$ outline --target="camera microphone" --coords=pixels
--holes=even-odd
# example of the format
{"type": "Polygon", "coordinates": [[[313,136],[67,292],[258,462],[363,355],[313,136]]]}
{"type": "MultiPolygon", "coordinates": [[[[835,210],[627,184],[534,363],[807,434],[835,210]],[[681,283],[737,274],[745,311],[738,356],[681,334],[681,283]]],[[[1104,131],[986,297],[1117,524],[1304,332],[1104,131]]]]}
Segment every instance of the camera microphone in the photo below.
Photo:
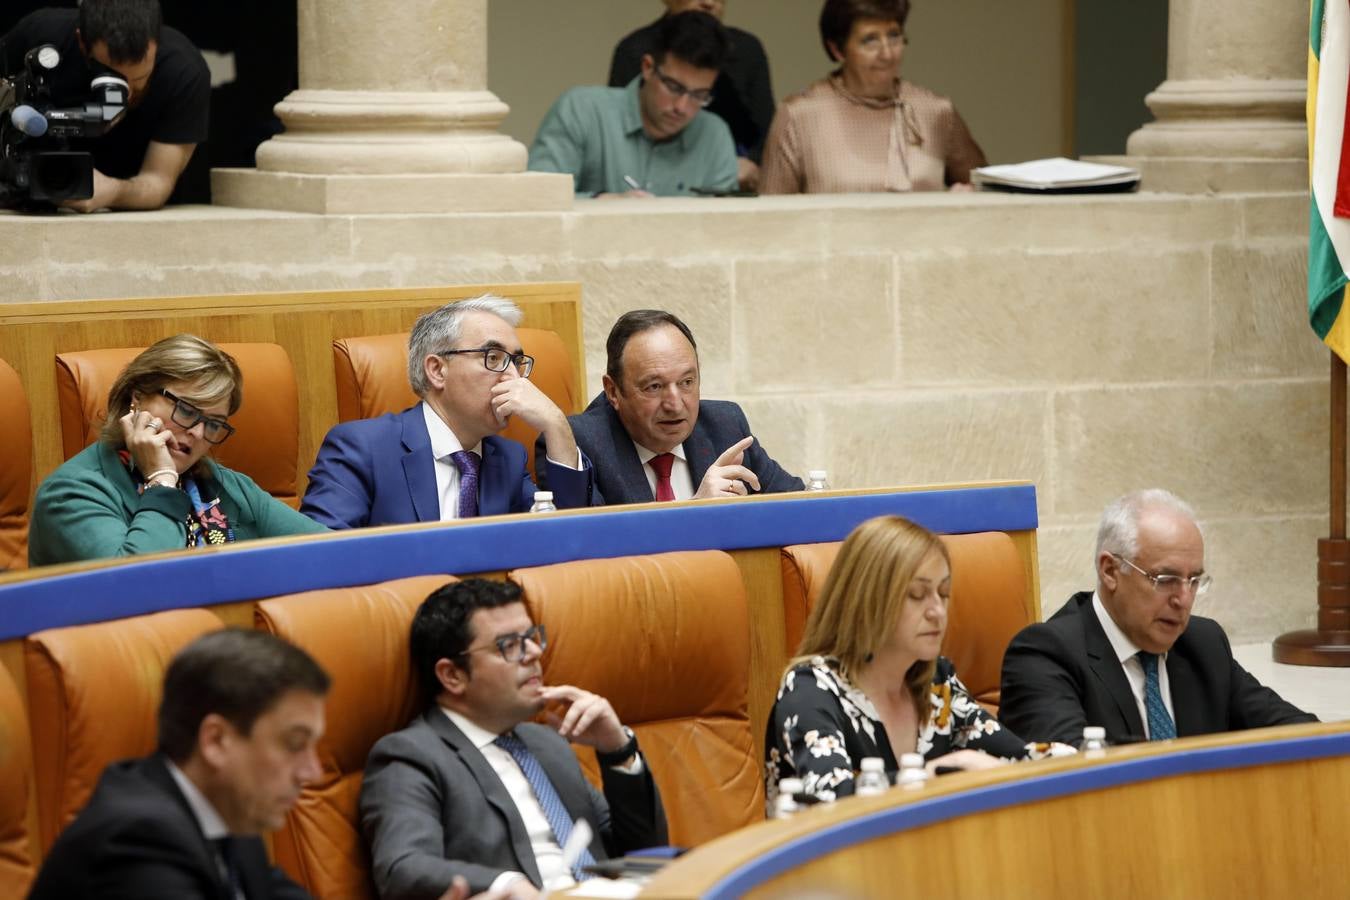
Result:
{"type": "Polygon", "coordinates": [[[29,137],[36,138],[42,137],[48,131],[48,123],[47,118],[32,107],[27,105],[19,105],[12,109],[10,113],[11,122],[20,132],[29,137]]]}

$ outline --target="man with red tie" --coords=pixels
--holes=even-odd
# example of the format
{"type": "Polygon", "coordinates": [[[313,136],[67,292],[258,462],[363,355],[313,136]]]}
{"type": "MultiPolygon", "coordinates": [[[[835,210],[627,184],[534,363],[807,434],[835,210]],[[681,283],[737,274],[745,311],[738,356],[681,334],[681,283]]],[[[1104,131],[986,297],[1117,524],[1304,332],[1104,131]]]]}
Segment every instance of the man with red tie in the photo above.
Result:
{"type": "Polygon", "coordinates": [[[752,436],[744,412],[734,402],[701,400],[699,365],[695,340],[689,328],[677,316],[662,310],[634,310],[618,318],[607,340],[607,370],[603,378],[604,394],[597,396],[583,413],[568,418],[577,443],[595,468],[595,504],[618,504],[725,497],[804,490],[803,482],[777,464],[752,436]]]}

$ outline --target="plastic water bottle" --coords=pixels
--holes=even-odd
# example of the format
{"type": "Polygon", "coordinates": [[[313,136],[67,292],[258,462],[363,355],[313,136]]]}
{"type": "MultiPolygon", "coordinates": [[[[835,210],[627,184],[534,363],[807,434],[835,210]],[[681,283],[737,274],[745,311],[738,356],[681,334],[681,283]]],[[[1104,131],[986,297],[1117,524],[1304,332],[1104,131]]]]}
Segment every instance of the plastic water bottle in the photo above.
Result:
{"type": "Polygon", "coordinates": [[[1086,758],[1099,758],[1104,756],[1107,745],[1104,726],[1086,726],[1083,730],[1083,739],[1079,749],[1086,758]]]}
{"type": "Polygon", "coordinates": [[[878,757],[866,757],[860,761],[860,773],[857,780],[855,791],[856,796],[875,796],[883,794],[889,789],[890,785],[884,769],[885,764],[883,759],[878,757]]]}
{"type": "Polygon", "coordinates": [[[530,510],[531,513],[552,512],[558,510],[553,501],[553,493],[548,491],[536,491],[534,498],[534,502],[530,510]]]}
{"type": "Polygon", "coordinates": [[[805,786],[800,778],[784,778],[779,781],[777,798],[776,796],[774,818],[781,819],[789,818],[798,812],[801,808],[797,802],[795,795],[803,791],[805,786]]]}
{"type": "Polygon", "coordinates": [[[814,469],[807,472],[808,476],[805,490],[809,492],[829,490],[829,485],[827,479],[827,471],[822,469],[814,469]]]}
{"type": "Polygon", "coordinates": [[[900,770],[897,777],[897,785],[907,790],[920,790],[928,781],[930,776],[925,766],[925,761],[923,755],[916,753],[905,753],[900,757],[900,770]]]}

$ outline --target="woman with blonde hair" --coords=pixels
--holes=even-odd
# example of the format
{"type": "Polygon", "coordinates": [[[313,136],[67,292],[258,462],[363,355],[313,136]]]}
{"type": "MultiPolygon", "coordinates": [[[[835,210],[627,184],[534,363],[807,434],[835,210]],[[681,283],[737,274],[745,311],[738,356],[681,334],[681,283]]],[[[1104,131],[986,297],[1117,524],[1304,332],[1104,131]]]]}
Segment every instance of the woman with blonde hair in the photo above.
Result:
{"type": "Polygon", "coordinates": [[[1006,730],[971,697],[950,663],[939,654],[946,628],[951,579],[949,553],[937,535],[900,516],[882,516],[860,524],[845,540],[810,615],[798,654],[787,666],[766,730],[766,789],[772,805],[780,778],[803,778],[805,792],[826,798],[853,793],[855,773],[862,758],[881,757],[888,772],[894,772],[902,753],[922,753],[930,767],[983,768],[1049,752],[1048,746],[1028,745],[1006,730]]]}
{"type": "Polygon", "coordinates": [[[99,440],[64,463],[44,481],[37,492],[30,529],[29,560],[33,566],[219,544],[255,538],[328,531],[263,491],[247,476],[222,467],[209,457],[210,449],[228,439],[235,429],[227,420],[242,404],[242,379],[236,360],[213,344],[194,335],[182,334],[161,340],[142,352],[121,372],[110,391],[106,420],[99,440]]]}

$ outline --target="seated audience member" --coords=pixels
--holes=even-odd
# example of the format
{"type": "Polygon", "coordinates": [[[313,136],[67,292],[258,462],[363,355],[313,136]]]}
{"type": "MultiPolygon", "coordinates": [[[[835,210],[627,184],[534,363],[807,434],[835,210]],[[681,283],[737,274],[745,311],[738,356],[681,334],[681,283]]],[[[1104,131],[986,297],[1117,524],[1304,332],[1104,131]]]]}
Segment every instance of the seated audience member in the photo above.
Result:
{"type": "Polygon", "coordinates": [[[70,149],[91,152],[94,157],[93,197],[62,204],[85,213],[100,209],[158,209],[167,202],[198,144],[206,139],[211,86],[209,69],[199,50],[175,28],[163,27],[159,0],[83,0],[78,9],[40,9],[21,19],[0,41],[0,75],[22,72],[25,53],[47,43],[59,51],[61,61],[50,78],[51,100],[59,109],[91,102],[90,81],[98,75],[112,73],[127,81],[130,91],[125,116],[102,136],[76,139],[70,149]]]}
{"type": "Polygon", "coordinates": [[[1096,542],[1097,591],[1077,593],[1046,622],[1028,626],[1013,639],[1004,657],[1001,682],[1001,718],[1020,733],[1037,740],[1081,741],[1084,726],[1104,726],[1109,743],[1127,743],[1317,720],[1262,685],[1234,659],[1228,639],[1215,620],[1190,615],[1197,596],[1207,591],[1212,577],[1205,572],[1203,537],[1190,506],[1168,491],[1153,489],[1130,493],[1112,502],[1103,513],[1096,542]]]}
{"type": "Polygon", "coordinates": [[[760,191],[767,194],[936,191],[946,188],[969,189],[970,172],[985,163],[985,157],[950,100],[899,77],[900,64],[908,39],[903,30],[909,11],[909,0],[826,0],[819,21],[824,50],[840,68],[780,105],[765,145],[760,191]]]}
{"type": "Polygon", "coordinates": [[[62,832],[47,855],[29,897],[33,900],[71,900],[96,897],[302,899],[307,894],[270,863],[261,835],[280,827],[304,786],[322,772],[315,748],[325,726],[326,673],[302,650],[264,632],[230,629],[205,634],[178,653],[166,671],[159,713],[158,753],[150,757],[113,763],[105,770],[87,806],[62,832]]]}
{"type": "Polygon", "coordinates": [[[505,889],[515,898],[535,898],[540,890],[559,890],[584,877],[581,867],[635,849],[667,843],[667,831],[660,796],[631,730],[623,726],[606,699],[572,686],[543,686],[540,663],[546,640],[542,626],[534,625],[515,584],[472,578],[437,589],[418,609],[411,628],[411,656],[429,704],[409,727],[380,739],[370,753],[360,794],[361,827],[370,846],[375,884],[383,900],[437,898],[461,876],[472,890],[505,889]],[[594,828],[594,838],[572,871],[564,868],[561,852],[579,818],[594,828]],[[603,796],[586,781],[568,741],[594,747],[601,766],[603,796]],[[545,710],[550,727],[528,721],[545,710]]]}
{"type": "Polygon", "coordinates": [[[823,797],[851,795],[861,758],[880,757],[889,773],[896,771],[901,754],[916,752],[924,755],[930,770],[943,766],[977,769],[1044,754],[1049,748],[1026,744],[981,708],[959,679],[950,661],[939,655],[948,620],[950,569],[946,545],[934,534],[902,517],[885,515],[862,523],[846,538],[806,623],[802,644],[786,670],[766,728],[766,792],[771,810],[781,778],[803,778],[805,792],[823,797]]]}
{"type": "MultiPolygon", "coordinates": [[[[774,115],[774,100],[767,58],[762,44],[753,34],[731,26],[725,26],[729,41],[729,51],[713,88],[713,100],[706,109],[728,123],[735,143],[740,187],[749,191],[757,188],[764,140],[774,115]]],[[[656,42],[661,19],[629,34],[615,47],[608,81],[610,87],[622,88],[640,74],[643,56],[651,54],[656,42]]],[[[725,4],[722,0],[663,0],[668,16],[691,10],[703,11],[722,21],[725,4]]]]}
{"type": "Polygon", "coordinates": [[[665,196],[690,194],[696,190],[731,190],[737,186],[737,158],[730,130],[720,118],[701,112],[713,99],[712,89],[727,52],[727,33],[714,17],[702,12],[686,12],[664,18],[657,24],[655,44],[642,56],[641,73],[622,88],[576,87],[564,93],[545,116],[529,154],[529,170],[572,173],[575,191],[581,195],[665,196]]]}
{"type": "Polygon", "coordinates": [[[29,561],[34,566],[228,543],[248,539],[321,532],[325,529],[266,493],[247,476],[222,467],[209,457],[210,448],[227,440],[235,430],[226,420],[242,406],[242,378],[235,360],[210,342],[187,333],[157,341],[131,361],[112,385],[101,439],[65,462],[40,485],[35,498],[30,532],[29,561]]]}
{"type": "Polygon", "coordinates": [[[736,403],[700,399],[699,366],[695,341],[689,328],[675,315],[661,310],[635,310],[618,318],[607,340],[607,371],[602,380],[604,388],[583,413],[568,418],[578,443],[596,468],[595,504],[620,504],[736,496],[804,490],[802,481],[781,468],[753,438],[744,413],[736,403]]]}
{"type": "Polygon", "coordinates": [[[536,489],[527,471],[525,447],[497,435],[514,414],[541,433],[536,469],[546,469],[558,508],[587,506],[592,496],[590,463],[580,456],[564,413],[528,379],[535,360],[524,354],[514,328],[521,322],[521,310],[508,299],[486,295],[475,299],[450,303],[417,319],[409,339],[408,372],[411,386],[422,401],[403,412],[338,424],[327,434],[312,468],[301,510],[316,521],[335,529],[463,518],[529,511],[536,489]]]}

